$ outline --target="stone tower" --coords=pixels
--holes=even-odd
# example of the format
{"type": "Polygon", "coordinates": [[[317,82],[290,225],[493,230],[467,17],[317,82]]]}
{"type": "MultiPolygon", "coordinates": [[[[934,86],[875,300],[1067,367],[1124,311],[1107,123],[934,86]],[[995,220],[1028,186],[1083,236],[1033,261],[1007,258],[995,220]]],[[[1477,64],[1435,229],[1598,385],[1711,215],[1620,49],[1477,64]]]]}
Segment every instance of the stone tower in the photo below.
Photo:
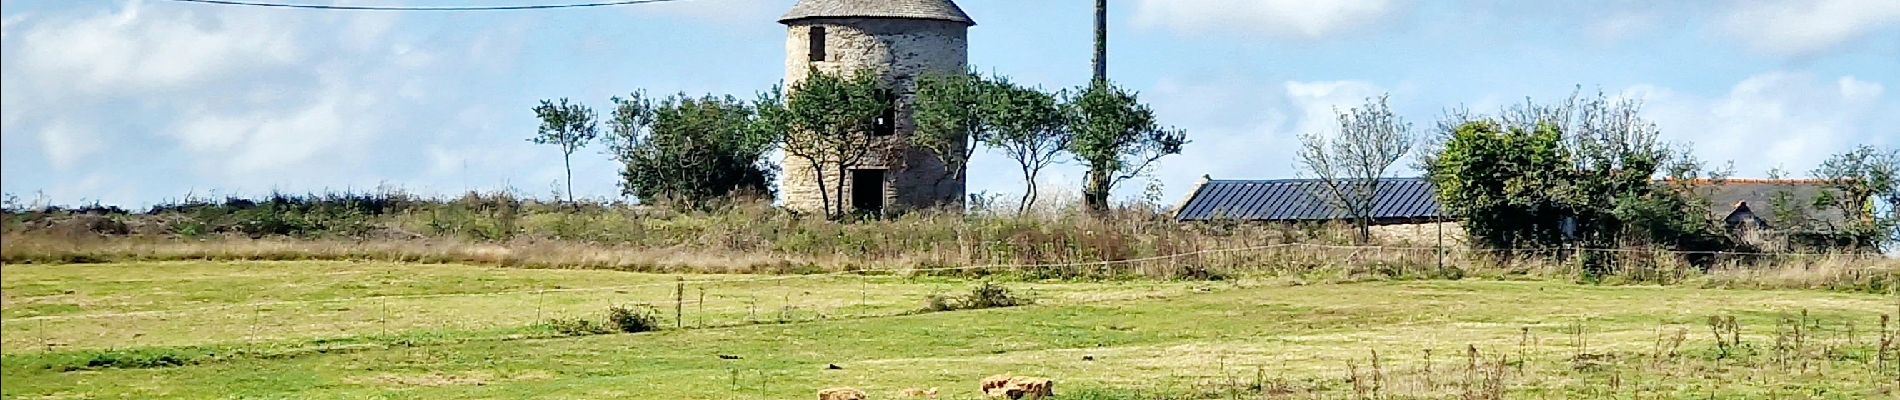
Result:
{"type": "MultiPolygon", "coordinates": [[[[951,0],[801,0],[779,21],[788,26],[786,77],[787,88],[803,80],[812,68],[828,73],[849,73],[867,68],[879,72],[895,93],[898,100],[888,126],[880,132],[899,142],[915,131],[912,113],[916,79],[926,72],[957,73],[967,70],[967,30],[976,23],[951,0]]],[[[966,183],[961,176],[953,179],[941,161],[919,150],[903,150],[862,162],[849,171],[826,170],[825,185],[834,188],[842,183],[843,196],[832,203],[857,212],[884,213],[958,203],[965,195],[966,183]]],[[[780,196],[785,207],[801,211],[822,212],[823,204],[817,177],[803,160],[781,160],[780,196]]]]}

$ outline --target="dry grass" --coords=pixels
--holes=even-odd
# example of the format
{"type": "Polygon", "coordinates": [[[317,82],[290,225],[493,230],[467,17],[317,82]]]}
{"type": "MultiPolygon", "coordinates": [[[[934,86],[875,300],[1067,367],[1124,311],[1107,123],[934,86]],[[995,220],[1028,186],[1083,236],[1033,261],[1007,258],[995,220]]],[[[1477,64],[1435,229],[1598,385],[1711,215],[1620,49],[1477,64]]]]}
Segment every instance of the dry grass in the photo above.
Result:
{"type": "MultiPolygon", "coordinates": [[[[1900,261],[1867,254],[1803,255],[1687,254],[1636,249],[1598,250],[1586,257],[1615,265],[1608,274],[1587,274],[1573,250],[1499,258],[1491,252],[1465,249],[1455,224],[1384,227],[1371,247],[1353,246],[1350,230],[1339,226],[1226,223],[1183,224],[1149,212],[1129,210],[1098,218],[1055,209],[1028,214],[917,212],[890,219],[840,222],[792,214],[757,203],[710,211],[665,211],[599,203],[576,208],[533,204],[500,207],[489,204],[506,199],[480,199],[419,203],[377,215],[340,213],[321,221],[351,229],[298,235],[248,235],[207,228],[192,221],[231,221],[235,214],[95,215],[9,212],[0,241],[0,262],[11,264],[194,260],[358,260],[427,263],[462,263],[509,267],[612,270],[665,273],[795,274],[880,269],[971,275],[1002,273],[1037,278],[1107,278],[1136,277],[1203,280],[1268,277],[1299,282],[1341,282],[1396,279],[1565,279],[1617,283],[1693,284],[1720,287],[1828,289],[1883,293],[1894,290],[1900,261]],[[1438,239],[1439,228],[1446,230],[1442,248],[1438,239]]],[[[281,222],[312,214],[269,214],[281,222]]]]}
{"type": "Polygon", "coordinates": [[[1275,278],[1307,283],[1402,279],[1564,279],[1619,284],[1685,284],[1709,287],[1767,289],[1812,289],[1888,293],[1900,286],[1900,260],[1867,254],[1725,254],[1709,256],[1658,251],[1603,250],[1620,266],[1608,276],[1586,276],[1584,268],[1562,253],[1501,259],[1488,252],[1455,248],[1354,246],[1297,240],[1301,236],[1255,226],[1248,234],[1177,233],[1103,242],[1108,250],[1081,252],[1045,249],[1023,249],[1004,243],[954,239],[915,248],[916,252],[865,251],[841,252],[738,250],[715,245],[679,245],[660,247],[525,238],[504,242],[483,242],[452,238],[426,238],[371,240],[218,237],[205,240],[154,236],[68,236],[29,232],[5,233],[0,259],[8,263],[84,263],[140,261],[345,260],[421,263],[459,263],[507,267],[558,269],[597,269],[654,273],[791,274],[884,270],[968,276],[1006,274],[1037,278],[1106,278],[1131,276],[1176,279],[1275,278]],[[1688,257],[1706,257],[1702,264],[1689,263],[1688,257]],[[1125,241],[1145,242],[1140,245],[1111,244],[1125,241]],[[1119,254],[1109,258],[1096,253],[1119,254]]]}

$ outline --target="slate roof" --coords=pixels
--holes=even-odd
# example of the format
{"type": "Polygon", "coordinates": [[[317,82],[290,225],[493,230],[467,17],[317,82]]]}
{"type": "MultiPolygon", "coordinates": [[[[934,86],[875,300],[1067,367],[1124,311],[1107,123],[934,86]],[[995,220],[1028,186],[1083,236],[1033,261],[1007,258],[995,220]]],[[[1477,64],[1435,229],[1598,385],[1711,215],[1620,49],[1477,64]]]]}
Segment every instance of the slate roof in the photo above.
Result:
{"type": "Polygon", "coordinates": [[[779,22],[784,23],[811,18],[897,18],[938,20],[962,23],[968,25],[976,25],[974,21],[951,0],[799,0],[787,14],[780,18],[779,22]]]}
{"type": "MultiPolygon", "coordinates": [[[[1226,220],[1290,222],[1344,220],[1349,214],[1329,201],[1321,181],[1309,179],[1281,179],[1277,180],[1207,180],[1199,186],[1176,208],[1175,217],[1178,221],[1201,221],[1226,220]]],[[[1780,221],[1772,210],[1776,194],[1787,193],[1791,204],[1802,207],[1816,226],[1808,228],[1822,230],[1845,225],[1848,217],[1842,210],[1831,205],[1815,206],[1814,201],[1824,193],[1841,194],[1825,182],[1814,180],[1784,180],[1732,179],[1718,185],[1702,183],[1696,193],[1709,201],[1711,216],[1722,220],[1744,207],[1770,227],[1789,227],[1789,221],[1780,221]]],[[[1434,186],[1425,178],[1383,178],[1372,210],[1375,223],[1406,223],[1457,218],[1441,212],[1434,186]]]]}
{"type": "Polygon", "coordinates": [[[1788,180],[1730,179],[1720,185],[1709,185],[1698,188],[1698,194],[1708,198],[1712,216],[1719,218],[1725,218],[1745,205],[1756,217],[1761,219],[1771,227],[1789,227],[1789,221],[1779,220],[1774,209],[1774,201],[1778,193],[1787,193],[1789,202],[1808,211],[1808,217],[1821,228],[1844,226],[1848,219],[1843,210],[1830,204],[1817,208],[1813,202],[1825,192],[1838,196],[1842,194],[1824,181],[1814,180],[1788,180]]]}
{"type": "MultiPolygon", "coordinates": [[[[1175,217],[1178,221],[1242,220],[1249,221],[1321,221],[1346,219],[1350,214],[1327,199],[1327,189],[1321,181],[1309,179],[1285,179],[1281,180],[1209,180],[1200,185],[1177,209],[1175,217]]],[[[1441,215],[1433,184],[1422,178],[1382,178],[1374,198],[1373,217],[1376,223],[1398,223],[1427,221],[1449,216],[1441,215]]]]}

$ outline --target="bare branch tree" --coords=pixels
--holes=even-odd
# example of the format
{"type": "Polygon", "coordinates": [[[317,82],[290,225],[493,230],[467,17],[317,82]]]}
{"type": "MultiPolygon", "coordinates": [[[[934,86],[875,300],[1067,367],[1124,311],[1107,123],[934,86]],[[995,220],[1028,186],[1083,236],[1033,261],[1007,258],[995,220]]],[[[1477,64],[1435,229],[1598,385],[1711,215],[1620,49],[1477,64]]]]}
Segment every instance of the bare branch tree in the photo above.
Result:
{"type": "Polygon", "coordinates": [[[1417,143],[1409,124],[1390,111],[1387,96],[1383,95],[1375,99],[1368,99],[1364,106],[1338,112],[1339,132],[1333,136],[1315,132],[1302,135],[1302,148],[1298,155],[1301,165],[1320,182],[1321,189],[1315,194],[1347,213],[1358,232],[1358,240],[1363,243],[1371,240],[1370,228],[1381,178],[1389,168],[1406,154],[1417,143]]]}

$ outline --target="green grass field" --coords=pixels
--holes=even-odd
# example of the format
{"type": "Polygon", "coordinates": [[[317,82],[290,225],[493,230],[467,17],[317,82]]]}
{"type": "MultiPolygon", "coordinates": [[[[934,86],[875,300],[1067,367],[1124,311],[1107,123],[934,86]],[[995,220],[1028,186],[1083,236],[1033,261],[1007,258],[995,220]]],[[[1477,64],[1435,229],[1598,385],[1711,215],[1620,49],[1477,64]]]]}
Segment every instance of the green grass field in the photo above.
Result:
{"type": "Polygon", "coordinates": [[[1060,398],[1599,398],[1886,398],[1900,386],[1900,354],[1892,321],[1882,327],[1882,316],[1900,313],[1896,296],[1812,291],[1758,291],[1500,281],[1433,281],[1298,285],[1277,281],[1171,282],[1001,282],[1037,303],[1022,307],[920,313],[928,295],[964,293],[977,282],[945,277],[855,276],[656,275],[605,271],[516,269],[445,265],[333,262],[168,262],[82,265],[5,265],[2,278],[5,398],[608,398],[767,399],[810,398],[821,387],[851,386],[885,399],[906,388],[940,388],[944,398],[976,398],[979,378],[1004,373],[1052,377],[1060,398]],[[652,333],[564,336],[540,324],[551,318],[600,317],[611,304],[653,305],[667,329],[652,333]],[[1740,343],[1719,342],[1710,317],[1736,317],[1740,343]]]}

